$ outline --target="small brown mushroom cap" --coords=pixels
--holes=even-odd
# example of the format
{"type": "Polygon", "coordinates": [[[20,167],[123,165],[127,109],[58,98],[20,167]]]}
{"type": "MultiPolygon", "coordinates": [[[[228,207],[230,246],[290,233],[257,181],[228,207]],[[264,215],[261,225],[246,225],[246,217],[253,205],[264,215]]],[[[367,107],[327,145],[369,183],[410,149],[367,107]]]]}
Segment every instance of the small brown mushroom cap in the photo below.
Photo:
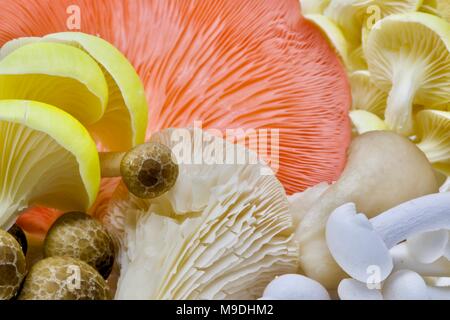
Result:
{"type": "Polygon", "coordinates": [[[125,155],[121,162],[121,174],[124,182],[133,194],[141,198],[156,198],[169,190],[175,183],[178,176],[178,165],[175,163],[174,158],[169,148],[159,143],[150,142],[143,144],[137,146],[125,155]]]}
{"type": "Polygon", "coordinates": [[[82,260],[98,270],[102,276],[106,279],[110,273],[114,262],[114,247],[112,239],[105,228],[102,224],[85,213],[79,212],[69,212],[57,219],[48,232],[45,240],[44,249],[44,253],[46,257],[59,256],[67,256],[82,260]]]}
{"type": "Polygon", "coordinates": [[[17,293],[19,289],[26,272],[26,264],[24,255],[21,247],[14,237],[10,234],[0,229],[0,300],[5,300],[13,298],[17,293]]]}
{"type": "Polygon", "coordinates": [[[105,281],[102,277],[96,270],[86,263],[80,260],[69,257],[51,257],[40,261],[33,266],[25,280],[22,290],[18,298],[20,300],[106,300],[110,298],[109,290],[105,281]]]}

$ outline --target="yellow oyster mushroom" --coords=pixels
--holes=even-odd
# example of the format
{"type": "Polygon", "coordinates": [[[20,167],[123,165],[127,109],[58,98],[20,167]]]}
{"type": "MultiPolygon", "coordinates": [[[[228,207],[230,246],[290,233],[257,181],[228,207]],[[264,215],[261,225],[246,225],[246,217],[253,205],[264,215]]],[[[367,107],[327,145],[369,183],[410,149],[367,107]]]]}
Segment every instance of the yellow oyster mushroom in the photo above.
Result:
{"type": "Polygon", "coordinates": [[[12,226],[21,211],[33,205],[43,205],[67,211],[72,210],[87,210],[94,201],[100,184],[100,167],[98,155],[95,144],[88,132],[75,118],[60,109],[43,103],[23,100],[0,100],[0,227],[5,230],[12,226]]]}
{"type": "Polygon", "coordinates": [[[327,38],[329,42],[335,49],[338,54],[341,58],[346,66],[348,62],[348,53],[347,42],[342,32],[338,26],[330,19],[322,15],[316,14],[306,14],[305,18],[315,24],[323,33],[327,38]]]}
{"type": "Polygon", "coordinates": [[[417,145],[425,154],[429,160],[437,170],[449,175],[450,175],[450,112],[434,110],[423,110],[416,115],[419,141],[417,145]]]}
{"type": "Polygon", "coordinates": [[[424,0],[420,10],[424,12],[433,14],[439,16],[443,18],[448,22],[450,22],[450,1],[448,0],[424,0]]]}
{"type": "Polygon", "coordinates": [[[355,132],[360,135],[366,132],[372,131],[383,130],[387,130],[387,127],[383,120],[376,115],[370,112],[363,110],[352,110],[349,114],[355,132]]]}
{"type": "Polygon", "coordinates": [[[385,114],[385,121],[390,128],[401,134],[408,136],[414,133],[413,104],[423,105],[433,108],[447,103],[450,99],[450,24],[442,19],[426,13],[410,13],[398,15],[392,15],[378,22],[371,31],[367,41],[366,54],[371,78],[376,85],[385,92],[389,92],[385,114]]]}
{"type": "Polygon", "coordinates": [[[108,101],[108,88],[105,78],[101,69],[93,59],[82,50],[62,44],[42,43],[31,43],[18,48],[0,60],[0,99],[20,99],[37,101],[57,106],[75,117],[85,125],[93,124],[102,118],[108,101]]]}
{"type": "Polygon", "coordinates": [[[387,97],[387,93],[381,90],[371,81],[370,77],[370,73],[366,70],[352,72],[349,76],[352,94],[352,109],[357,110],[364,110],[372,113],[381,118],[383,117],[386,105],[387,97]]]}
{"type": "Polygon", "coordinates": [[[103,150],[112,151],[124,151],[144,142],[148,118],[148,108],[143,85],[134,68],[122,53],[112,45],[99,37],[77,32],[63,32],[48,35],[42,38],[30,37],[13,40],[5,44],[0,53],[0,57],[9,55],[22,46],[31,43],[37,42],[66,44],[84,51],[100,66],[106,79],[108,91],[108,103],[102,118],[87,127],[96,140],[100,142],[103,150]]]}
{"type": "Polygon", "coordinates": [[[322,14],[325,9],[330,1],[331,0],[300,0],[301,7],[303,15],[310,14],[322,14]]]}
{"type": "Polygon", "coordinates": [[[354,70],[367,69],[367,65],[365,59],[363,44],[363,40],[376,22],[387,16],[399,13],[412,12],[417,10],[421,4],[422,0],[331,0],[324,12],[324,14],[332,20],[342,29],[349,44],[349,58],[348,69],[352,71],[354,70]]]}
{"type": "Polygon", "coordinates": [[[363,27],[371,28],[377,21],[389,15],[416,11],[422,3],[422,0],[331,0],[324,13],[327,16],[338,24],[344,31],[349,41],[356,44],[361,43],[361,36],[363,27]]]}

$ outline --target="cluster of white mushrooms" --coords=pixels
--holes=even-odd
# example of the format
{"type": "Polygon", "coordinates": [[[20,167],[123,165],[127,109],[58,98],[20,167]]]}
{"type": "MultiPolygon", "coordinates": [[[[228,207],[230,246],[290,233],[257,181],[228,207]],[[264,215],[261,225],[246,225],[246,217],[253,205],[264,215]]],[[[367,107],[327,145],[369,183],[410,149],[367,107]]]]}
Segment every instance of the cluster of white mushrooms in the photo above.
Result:
{"type": "Polygon", "coordinates": [[[355,139],[350,149],[348,164],[340,180],[330,186],[321,184],[303,193],[291,196],[293,214],[297,216],[299,224],[295,236],[299,243],[300,274],[285,275],[274,280],[268,285],[262,299],[323,299],[338,298],[343,300],[450,299],[450,193],[448,189],[448,181],[439,187],[439,182],[424,155],[408,140],[393,133],[379,131],[364,134],[355,139]]]}

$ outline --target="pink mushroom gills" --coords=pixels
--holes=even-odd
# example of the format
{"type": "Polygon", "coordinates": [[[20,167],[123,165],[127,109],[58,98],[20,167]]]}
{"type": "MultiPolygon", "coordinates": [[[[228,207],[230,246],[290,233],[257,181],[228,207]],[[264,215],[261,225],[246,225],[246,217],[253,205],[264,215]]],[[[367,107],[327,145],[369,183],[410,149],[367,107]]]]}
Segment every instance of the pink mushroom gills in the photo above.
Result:
{"type": "MultiPolygon", "coordinates": [[[[347,115],[351,102],[349,83],[343,66],[332,47],[318,28],[302,16],[298,0],[240,0],[236,1],[220,0],[176,0],[172,1],[144,0],[125,1],[121,0],[2,0],[2,18],[0,22],[0,46],[19,37],[41,37],[67,31],[68,8],[80,8],[81,22],[76,31],[98,36],[112,44],[126,56],[142,79],[149,108],[147,138],[153,133],[169,127],[189,127],[197,120],[202,121],[203,128],[232,129],[240,128],[244,130],[260,129],[272,131],[276,141],[268,144],[268,152],[262,151],[261,156],[268,158],[277,169],[277,176],[289,194],[301,191],[323,181],[331,182],[338,178],[345,164],[345,153],[350,141],[350,123],[347,115]]],[[[32,225],[41,212],[29,211],[18,221],[25,230],[37,229],[32,225]]],[[[98,201],[106,202],[114,186],[103,181],[98,201]]],[[[107,130],[113,135],[109,141],[114,142],[124,138],[114,130],[107,130]]],[[[93,211],[94,216],[102,216],[102,212],[93,211]]]]}
{"type": "Polygon", "coordinates": [[[327,221],[326,234],[327,244],[334,259],[344,271],[356,280],[366,283],[370,275],[370,268],[376,267],[380,283],[385,280],[392,272],[394,263],[389,251],[393,247],[414,234],[443,229],[450,229],[450,193],[438,193],[425,196],[402,203],[369,220],[364,214],[357,214],[354,203],[348,203],[334,210],[327,221]]]}
{"type": "Polygon", "coordinates": [[[302,16],[298,0],[240,0],[236,1],[220,0],[176,0],[172,1],[144,0],[125,1],[121,0],[3,0],[0,27],[0,45],[19,37],[42,36],[67,30],[67,7],[78,7],[82,18],[77,31],[99,36],[112,44],[122,52],[136,69],[144,84],[149,108],[147,137],[163,128],[192,126],[195,120],[202,120],[204,128],[231,129],[279,129],[279,169],[277,175],[289,194],[300,191],[323,181],[331,182],[339,176],[345,164],[345,153],[350,141],[350,125],[347,114],[351,103],[350,89],[343,65],[319,29],[302,16]]]}

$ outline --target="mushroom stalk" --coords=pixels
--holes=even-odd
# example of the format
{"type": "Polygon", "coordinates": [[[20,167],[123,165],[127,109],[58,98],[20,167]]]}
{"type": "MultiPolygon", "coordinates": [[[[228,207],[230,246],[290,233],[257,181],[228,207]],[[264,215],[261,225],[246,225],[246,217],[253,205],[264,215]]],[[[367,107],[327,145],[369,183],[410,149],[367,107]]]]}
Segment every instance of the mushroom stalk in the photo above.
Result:
{"type": "Polygon", "coordinates": [[[450,193],[439,193],[425,196],[405,202],[369,220],[364,214],[357,214],[356,208],[353,203],[348,203],[334,210],[327,222],[326,235],[327,244],[334,259],[344,271],[358,281],[365,282],[374,280],[373,276],[375,271],[376,282],[381,282],[390,275],[394,267],[394,262],[389,251],[394,246],[412,235],[435,230],[450,228],[450,193]]]}
{"type": "Polygon", "coordinates": [[[178,166],[170,149],[166,146],[162,144],[153,142],[139,145],[128,152],[104,152],[99,154],[101,169],[101,173],[102,177],[122,177],[123,180],[129,191],[139,198],[156,198],[169,190],[175,183],[178,176],[178,166]]]}
{"type": "Polygon", "coordinates": [[[121,175],[120,168],[121,162],[124,157],[126,153],[127,152],[100,152],[99,154],[101,169],[101,176],[104,177],[120,177],[121,175]]]}
{"type": "Polygon", "coordinates": [[[450,229],[450,193],[437,193],[411,200],[386,211],[382,214],[375,217],[370,220],[373,227],[385,242],[386,246],[390,249],[400,242],[415,234],[429,231],[433,231],[441,229],[450,229]]]}
{"type": "Polygon", "coordinates": [[[417,272],[418,273],[423,276],[446,277],[450,277],[450,261],[443,257],[439,258],[439,259],[432,263],[422,263],[413,258],[410,253],[406,244],[407,243],[401,243],[390,250],[390,253],[393,259],[394,266],[394,270],[400,270],[405,269],[417,272]]]}
{"type": "Polygon", "coordinates": [[[397,72],[393,80],[393,84],[387,100],[387,105],[385,113],[385,121],[389,128],[405,136],[412,134],[413,130],[413,124],[412,107],[414,98],[416,91],[414,83],[416,76],[413,70],[405,72],[397,72]]]}

